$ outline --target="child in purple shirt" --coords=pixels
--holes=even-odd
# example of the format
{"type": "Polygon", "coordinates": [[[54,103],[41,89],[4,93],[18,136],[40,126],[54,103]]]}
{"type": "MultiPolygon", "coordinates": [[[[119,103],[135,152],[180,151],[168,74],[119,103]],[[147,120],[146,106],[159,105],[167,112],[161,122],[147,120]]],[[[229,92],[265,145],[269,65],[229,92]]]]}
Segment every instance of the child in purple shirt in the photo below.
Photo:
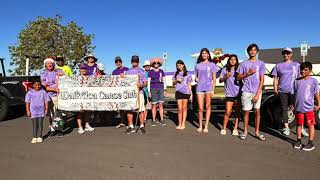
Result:
{"type": "Polygon", "coordinates": [[[260,110],[262,94],[262,89],[264,81],[265,65],[263,61],[257,59],[257,55],[259,50],[258,46],[256,44],[252,44],[247,47],[247,52],[249,56],[249,59],[241,62],[237,70],[237,80],[242,80],[243,83],[241,99],[242,103],[242,108],[244,112],[244,132],[240,136],[240,140],[245,140],[248,132],[248,126],[250,110],[254,107],[255,115],[255,134],[256,138],[262,141],[266,141],[265,136],[259,133],[260,125],[260,110]]]}
{"type": "Polygon", "coordinates": [[[208,127],[211,114],[211,98],[214,94],[214,90],[216,79],[216,73],[218,69],[216,65],[212,62],[212,59],[209,51],[207,48],[203,48],[200,52],[195,69],[195,73],[197,85],[196,90],[198,102],[198,109],[199,127],[196,131],[201,132],[208,133],[208,127]],[[206,113],[206,119],[205,128],[203,129],[202,123],[203,117],[204,103],[205,101],[206,113]]]}
{"type": "Polygon", "coordinates": [[[281,122],[283,122],[284,126],[282,133],[287,136],[289,136],[290,132],[290,130],[288,122],[288,112],[289,104],[292,108],[293,104],[293,87],[294,81],[299,75],[299,68],[300,64],[297,62],[291,60],[292,56],[292,49],[290,48],[286,48],[282,50],[283,61],[281,62],[276,64],[271,74],[275,77],[273,82],[275,95],[279,97],[281,106],[281,122]]]}
{"type": "Polygon", "coordinates": [[[306,151],[311,151],[316,148],[313,143],[315,135],[315,127],[314,129],[315,121],[315,117],[314,112],[320,110],[320,101],[319,88],[318,81],[310,76],[312,69],[312,64],[309,62],[305,62],[300,65],[300,71],[301,77],[297,79],[294,83],[295,108],[296,113],[297,125],[297,141],[294,145],[294,148],[299,149],[306,151]],[[304,124],[304,120],[306,120],[309,127],[309,141],[307,145],[303,146],[301,141],[301,137],[302,125],[304,124]],[[316,97],[317,101],[317,106],[315,106],[314,97],[316,97]]]}
{"type": "Polygon", "coordinates": [[[176,128],[177,130],[181,130],[185,129],[185,127],[187,116],[187,109],[188,101],[192,101],[192,93],[191,86],[192,78],[190,72],[189,74],[184,63],[181,59],[176,62],[176,66],[177,70],[173,78],[173,85],[175,85],[176,91],[175,96],[177,101],[178,107],[178,118],[179,124],[176,128]]]}
{"type": "Polygon", "coordinates": [[[33,138],[31,142],[32,143],[40,143],[44,140],[42,139],[43,121],[45,115],[48,111],[48,105],[49,97],[47,93],[42,88],[41,90],[41,85],[40,81],[35,81],[33,84],[33,89],[29,90],[26,94],[25,98],[26,106],[26,110],[28,117],[30,117],[32,121],[33,127],[33,138]]]}
{"type": "Polygon", "coordinates": [[[239,61],[237,56],[233,54],[231,55],[230,55],[227,63],[225,68],[221,71],[219,82],[222,83],[223,81],[224,85],[226,98],[226,112],[224,118],[223,124],[223,128],[220,132],[221,135],[226,135],[226,129],[228,121],[232,111],[233,106],[235,105],[236,110],[236,119],[234,127],[232,134],[234,136],[238,136],[238,133],[239,134],[237,130],[238,126],[238,121],[240,114],[241,84],[241,82],[237,81],[236,78],[236,71],[239,65],[239,61]]]}
{"type": "Polygon", "coordinates": [[[97,68],[97,63],[96,63],[98,59],[92,54],[88,54],[84,59],[86,61],[87,67],[87,75],[90,76],[94,76],[96,74],[97,68]]]}
{"type": "Polygon", "coordinates": [[[163,118],[163,108],[164,98],[166,95],[166,89],[165,74],[163,70],[159,68],[163,63],[163,61],[159,58],[155,58],[151,60],[151,66],[154,68],[148,72],[148,92],[150,98],[151,96],[152,110],[152,119],[153,117],[152,123],[152,127],[156,126],[156,121],[157,107],[158,105],[160,117],[160,124],[161,126],[165,126],[166,124],[163,118]]]}

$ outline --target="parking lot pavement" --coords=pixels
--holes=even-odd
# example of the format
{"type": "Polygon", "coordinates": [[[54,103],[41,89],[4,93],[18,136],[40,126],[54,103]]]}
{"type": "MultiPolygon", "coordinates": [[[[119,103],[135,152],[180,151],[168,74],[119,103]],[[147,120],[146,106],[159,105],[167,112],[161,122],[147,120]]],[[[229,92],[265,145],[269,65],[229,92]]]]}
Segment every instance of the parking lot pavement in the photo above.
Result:
{"type": "MultiPolygon", "coordinates": [[[[291,144],[295,139],[294,132],[287,138],[278,136],[276,131],[270,134],[266,133],[267,142],[259,141],[250,135],[245,142],[236,137],[232,137],[229,130],[227,136],[220,136],[218,128],[210,123],[209,134],[200,134],[196,132],[196,128],[189,123],[184,131],[175,131],[175,124],[168,119],[166,127],[151,127],[147,123],[147,134],[143,135],[136,133],[129,135],[124,134],[124,129],[116,129],[112,127],[97,127],[94,132],[88,132],[81,135],[77,133],[76,129],[62,138],[53,137],[46,139],[40,144],[31,144],[31,122],[26,116],[0,123],[0,179],[7,180],[13,179],[26,180],[42,179],[49,180],[53,179],[66,180],[133,179],[163,180],[168,179],[201,179],[205,180],[218,179],[268,179],[300,179],[319,179],[320,157],[319,146],[316,142],[316,149],[311,152],[304,152],[293,149],[291,144]]],[[[319,142],[319,130],[315,141],[319,142]]],[[[251,127],[250,132],[255,132],[251,127]]]]}

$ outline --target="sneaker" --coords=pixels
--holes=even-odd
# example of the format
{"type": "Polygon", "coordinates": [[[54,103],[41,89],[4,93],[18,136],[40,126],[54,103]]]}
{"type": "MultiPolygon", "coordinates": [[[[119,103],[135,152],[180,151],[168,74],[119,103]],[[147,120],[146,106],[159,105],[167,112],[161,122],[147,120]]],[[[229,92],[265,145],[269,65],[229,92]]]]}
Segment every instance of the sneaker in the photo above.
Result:
{"type": "Polygon", "coordinates": [[[297,149],[301,149],[302,148],[302,144],[301,141],[297,141],[294,145],[294,148],[297,149]]]}
{"type": "Polygon", "coordinates": [[[117,125],[116,128],[126,127],[125,126],[125,124],[121,123],[117,125]]]}
{"type": "Polygon", "coordinates": [[[139,130],[141,134],[145,134],[146,132],[145,127],[140,127],[139,130]]]}
{"type": "Polygon", "coordinates": [[[135,130],[135,129],[129,126],[129,128],[128,126],[125,132],[125,134],[130,134],[136,131],[135,130]]]}
{"type": "Polygon", "coordinates": [[[239,134],[238,130],[233,130],[232,133],[233,136],[239,136],[239,134]]]}
{"type": "Polygon", "coordinates": [[[40,136],[38,139],[37,137],[37,143],[39,143],[43,142],[43,140],[40,136]]]}
{"type": "Polygon", "coordinates": [[[315,146],[313,144],[309,143],[303,147],[302,150],[305,151],[311,151],[315,149],[315,146]]]}
{"type": "Polygon", "coordinates": [[[49,134],[49,137],[52,137],[56,135],[56,132],[51,130],[49,134]]]}
{"type": "Polygon", "coordinates": [[[79,134],[83,134],[85,131],[84,132],[83,128],[79,128],[78,131],[79,134]]]}
{"type": "Polygon", "coordinates": [[[226,131],[227,130],[223,129],[220,131],[220,135],[226,135],[226,131]]]}
{"type": "Polygon", "coordinates": [[[307,131],[306,132],[305,127],[304,129],[303,127],[301,132],[303,137],[308,137],[309,135],[307,131]]]}
{"type": "Polygon", "coordinates": [[[62,132],[58,132],[57,135],[58,138],[62,138],[64,135],[62,132]]]}
{"type": "Polygon", "coordinates": [[[157,126],[157,122],[156,121],[152,121],[151,124],[152,127],[156,127],[157,126]]]}
{"type": "Polygon", "coordinates": [[[31,142],[32,144],[37,143],[37,138],[33,138],[31,142]]]}
{"type": "Polygon", "coordinates": [[[166,124],[164,120],[161,120],[160,123],[161,126],[166,126],[166,124]]]}
{"type": "Polygon", "coordinates": [[[93,128],[88,124],[86,126],[85,124],[85,129],[83,130],[87,131],[91,131],[89,132],[96,130],[93,128]]]}
{"type": "Polygon", "coordinates": [[[290,135],[290,128],[283,128],[283,130],[282,134],[288,136],[290,135]]]}

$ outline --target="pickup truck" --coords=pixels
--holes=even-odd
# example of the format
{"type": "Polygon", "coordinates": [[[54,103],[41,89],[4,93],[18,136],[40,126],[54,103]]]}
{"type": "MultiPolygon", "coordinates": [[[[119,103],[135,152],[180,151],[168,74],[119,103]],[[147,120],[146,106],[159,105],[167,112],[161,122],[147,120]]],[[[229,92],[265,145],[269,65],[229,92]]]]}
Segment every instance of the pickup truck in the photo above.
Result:
{"type": "Polygon", "coordinates": [[[4,66],[4,59],[0,58],[1,67],[2,71],[0,71],[0,121],[1,121],[5,120],[10,110],[15,110],[16,107],[24,105],[25,103],[24,104],[25,95],[29,88],[31,88],[33,80],[37,80],[41,78],[38,76],[6,76],[6,74],[4,66]]]}

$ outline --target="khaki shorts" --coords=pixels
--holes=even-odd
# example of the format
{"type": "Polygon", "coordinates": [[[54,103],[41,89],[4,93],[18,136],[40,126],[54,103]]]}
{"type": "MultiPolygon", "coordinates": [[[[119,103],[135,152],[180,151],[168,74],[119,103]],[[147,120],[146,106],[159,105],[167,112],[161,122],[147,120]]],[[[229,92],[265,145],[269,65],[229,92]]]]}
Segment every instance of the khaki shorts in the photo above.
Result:
{"type": "Polygon", "coordinates": [[[141,102],[137,101],[137,105],[139,108],[138,112],[139,111],[140,112],[144,112],[145,111],[145,107],[144,98],[143,94],[140,94],[140,99],[139,97],[140,101],[141,102]]]}
{"type": "Polygon", "coordinates": [[[48,106],[48,113],[49,117],[54,117],[55,113],[56,109],[57,111],[58,105],[58,97],[56,96],[52,97],[50,97],[51,101],[49,101],[48,106]]]}
{"type": "Polygon", "coordinates": [[[255,103],[252,102],[253,97],[254,99],[255,94],[246,92],[242,92],[241,100],[242,104],[242,107],[243,111],[248,111],[252,110],[252,108],[256,109],[260,109],[261,103],[262,94],[260,94],[260,96],[257,102],[255,103]]]}

